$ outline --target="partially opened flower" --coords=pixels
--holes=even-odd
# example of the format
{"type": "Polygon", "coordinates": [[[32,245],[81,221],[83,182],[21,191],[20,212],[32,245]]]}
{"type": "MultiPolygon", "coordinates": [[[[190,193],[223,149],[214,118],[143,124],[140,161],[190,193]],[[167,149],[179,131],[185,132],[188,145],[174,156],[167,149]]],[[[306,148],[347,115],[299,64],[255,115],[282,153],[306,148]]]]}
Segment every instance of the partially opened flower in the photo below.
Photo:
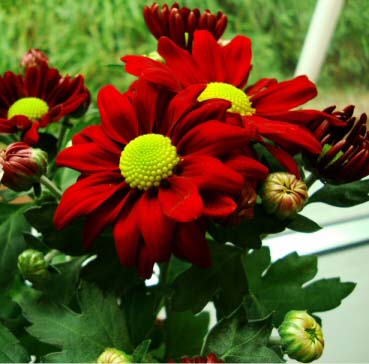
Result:
{"type": "Polygon", "coordinates": [[[332,183],[346,183],[358,180],[369,175],[369,134],[367,128],[367,114],[362,114],[358,119],[353,116],[354,110],[354,106],[348,106],[342,111],[335,111],[335,106],[325,109],[326,113],[332,114],[346,123],[344,127],[335,127],[326,119],[322,118],[309,124],[308,127],[320,142],[322,146],[322,152],[319,156],[306,153],[308,164],[308,168],[312,170],[314,174],[322,180],[332,183]]]}
{"type": "Polygon", "coordinates": [[[198,8],[192,9],[185,7],[180,7],[176,2],[170,7],[165,3],[161,9],[159,4],[155,3],[153,5],[144,7],[144,18],[148,28],[154,36],[158,39],[163,36],[168,37],[179,46],[183,48],[191,51],[193,42],[194,34],[195,30],[208,30],[217,41],[224,32],[227,25],[227,16],[220,11],[215,15],[208,9],[201,13],[198,8]]]}
{"type": "Polygon", "coordinates": [[[25,69],[30,68],[28,67],[40,66],[43,64],[49,64],[49,60],[47,55],[41,50],[36,48],[30,48],[23,56],[20,62],[20,66],[25,69]]]}
{"type": "Polygon", "coordinates": [[[57,159],[58,165],[72,168],[82,172],[81,178],[65,192],[54,218],[57,228],[62,228],[80,215],[88,215],[84,232],[84,242],[88,247],[107,225],[114,224],[113,232],[119,257],[122,263],[128,266],[138,266],[142,276],[150,277],[154,263],[168,260],[172,253],[201,266],[209,266],[210,255],[205,235],[207,217],[226,217],[237,208],[236,200],[243,188],[246,176],[262,179],[267,176],[267,169],[260,163],[242,153],[242,148],[248,137],[246,130],[223,122],[229,103],[222,100],[213,100],[201,104],[196,100],[203,87],[192,87],[172,99],[168,107],[162,107],[161,95],[156,88],[143,81],[136,83],[135,93],[122,94],[112,86],[106,86],[99,92],[98,101],[103,125],[88,127],[73,138],[73,146],[61,152],[57,159]]]}
{"type": "Polygon", "coordinates": [[[0,133],[10,134],[20,132],[22,133],[22,140],[29,144],[34,145],[38,142],[39,138],[38,130],[45,127],[51,123],[59,120],[65,116],[86,111],[90,101],[90,94],[85,86],[83,76],[72,77],[68,76],[63,77],[57,69],[48,67],[47,63],[41,63],[36,66],[28,67],[24,76],[15,74],[9,71],[0,77],[0,133]]]}
{"type": "MultiPolygon", "coordinates": [[[[317,110],[295,110],[295,108],[303,104],[316,96],[317,92],[315,85],[304,76],[300,76],[288,81],[278,82],[274,79],[263,79],[245,89],[251,69],[251,60],[252,56],[250,39],[244,36],[237,36],[225,46],[221,46],[207,30],[195,31],[192,53],[180,47],[167,37],[160,38],[158,45],[158,52],[165,59],[165,64],[140,56],[126,56],[121,58],[126,64],[126,70],[130,73],[148,81],[165,87],[176,93],[192,84],[203,84],[208,86],[199,96],[199,101],[219,98],[227,100],[232,103],[228,113],[237,113],[243,117],[243,126],[253,132],[255,141],[263,143],[291,172],[299,176],[299,172],[296,163],[290,155],[300,150],[307,150],[312,153],[319,154],[321,150],[320,144],[312,134],[305,126],[309,122],[325,114],[317,110]]],[[[338,119],[331,115],[325,115],[332,123],[339,123],[338,119]]]]}
{"type": "Polygon", "coordinates": [[[38,148],[33,148],[23,142],[16,142],[11,144],[5,149],[0,151],[0,182],[9,188],[15,191],[25,191],[31,188],[34,184],[39,182],[41,177],[47,170],[48,157],[46,152],[38,148]]]}

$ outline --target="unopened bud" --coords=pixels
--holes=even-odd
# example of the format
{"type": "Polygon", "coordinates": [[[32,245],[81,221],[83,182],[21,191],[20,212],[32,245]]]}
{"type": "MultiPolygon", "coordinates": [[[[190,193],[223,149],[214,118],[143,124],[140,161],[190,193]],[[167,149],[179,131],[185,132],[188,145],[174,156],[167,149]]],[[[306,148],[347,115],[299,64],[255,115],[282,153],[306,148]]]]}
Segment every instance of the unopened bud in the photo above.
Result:
{"type": "Polygon", "coordinates": [[[33,48],[31,48],[25,53],[20,62],[20,66],[25,69],[36,66],[38,67],[42,64],[46,64],[47,65],[49,61],[47,56],[44,52],[39,49],[33,48]]]}
{"type": "Polygon", "coordinates": [[[0,150],[0,169],[2,169],[0,176],[0,182],[14,191],[25,191],[31,188],[33,184],[39,182],[41,176],[46,172],[47,166],[47,153],[40,149],[31,147],[27,144],[22,142],[16,142],[11,144],[4,150],[0,150]]]}
{"type": "Polygon", "coordinates": [[[114,348],[107,348],[99,357],[97,360],[97,363],[102,364],[111,364],[128,363],[132,363],[132,356],[129,355],[125,353],[124,352],[114,348]]]}
{"type": "Polygon", "coordinates": [[[49,274],[48,269],[48,264],[42,252],[32,249],[28,249],[21,253],[18,257],[18,267],[19,271],[23,277],[25,279],[33,283],[38,284],[42,282],[49,274]]]}
{"type": "Polygon", "coordinates": [[[295,311],[295,310],[287,313],[281,325],[278,330],[282,341],[282,345],[289,357],[304,363],[308,363],[317,359],[322,355],[324,347],[324,340],[321,328],[314,318],[305,311],[295,311]]]}
{"type": "Polygon", "coordinates": [[[303,208],[304,204],[308,197],[307,185],[303,181],[298,179],[295,175],[285,172],[276,172],[269,175],[264,182],[261,194],[263,205],[267,212],[275,215],[281,219],[292,218],[303,208]]]}

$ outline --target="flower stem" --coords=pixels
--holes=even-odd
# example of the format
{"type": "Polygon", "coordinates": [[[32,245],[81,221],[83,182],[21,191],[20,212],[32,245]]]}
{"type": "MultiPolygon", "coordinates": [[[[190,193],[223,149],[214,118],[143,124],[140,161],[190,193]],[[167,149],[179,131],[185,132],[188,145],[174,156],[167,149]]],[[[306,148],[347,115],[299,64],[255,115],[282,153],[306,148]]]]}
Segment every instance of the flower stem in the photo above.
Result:
{"type": "Polygon", "coordinates": [[[59,151],[62,146],[64,142],[65,136],[68,128],[72,127],[71,126],[70,122],[68,117],[66,117],[61,124],[61,125],[57,142],[57,151],[59,151]]]}
{"type": "Polygon", "coordinates": [[[54,195],[55,196],[60,199],[61,198],[63,194],[61,190],[47,177],[44,175],[42,175],[40,179],[40,183],[49,189],[49,191],[53,193],[54,195]]]}
{"type": "Polygon", "coordinates": [[[312,173],[306,178],[305,183],[308,188],[310,188],[318,179],[318,177],[313,173],[312,173]]]}

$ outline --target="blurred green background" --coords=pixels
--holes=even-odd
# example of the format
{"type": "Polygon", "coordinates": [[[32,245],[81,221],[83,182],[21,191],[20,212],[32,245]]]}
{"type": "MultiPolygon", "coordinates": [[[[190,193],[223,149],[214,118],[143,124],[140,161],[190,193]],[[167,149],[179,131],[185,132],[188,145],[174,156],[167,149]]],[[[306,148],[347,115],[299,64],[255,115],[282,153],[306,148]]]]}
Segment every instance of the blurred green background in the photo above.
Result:
{"type": "MultiPolygon", "coordinates": [[[[19,71],[19,61],[23,54],[31,47],[39,48],[47,52],[53,65],[60,69],[62,73],[76,74],[81,73],[85,75],[87,84],[96,98],[97,89],[110,82],[122,90],[126,89],[132,78],[124,72],[120,57],[126,54],[144,54],[156,49],[156,42],[146,28],[142,14],[143,5],[153,3],[146,0],[0,0],[0,69],[1,75],[7,70],[19,71]]],[[[299,1],[293,0],[188,0],[180,3],[189,7],[209,8],[214,12],[222,9],[229,17],[229,25],[224,37],[231,38],[238,33],[250,36],[253,42],[253,68],[251,82],[261,77],[275,77],[281,80],[290,78],[293,74],[316,1],[310,0],[299,1]]],[[[367,9],[368,3],[364,0],[347,0],[318,83],[320,95],[315,102],[319,107],[335,102],[341,107],[349,103],[357,103],[361,111],[368,109],[369,91],[369,13],[367,9]]],[[[166,2],[158,1],[161,5],[166,2]]]]}

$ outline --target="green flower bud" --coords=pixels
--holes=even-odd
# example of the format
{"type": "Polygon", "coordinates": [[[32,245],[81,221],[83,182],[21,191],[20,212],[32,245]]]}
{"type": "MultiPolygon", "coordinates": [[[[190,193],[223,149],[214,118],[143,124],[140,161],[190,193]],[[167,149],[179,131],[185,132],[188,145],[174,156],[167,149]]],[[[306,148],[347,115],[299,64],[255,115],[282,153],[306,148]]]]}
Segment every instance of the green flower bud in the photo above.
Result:
{"type": "Polygon", "coordinates": [[[97,360],[97,363],[102,364],[113,364],[128,363],[132,363],[132,356],[125,353],[124,352],[114,348],[106,348],[104,352],[101,354],[97,360]]]}
{"type": "Polygon", "coordinates": [[[33,283],[39,284],[43,281],[48,277],[49,273],[47,268],[48,264],[42,252],[33,249],[29,249],[22,252],[18,257],[18,268],[23,278],[33,283]]]}
{"type": "Polygon", "coordinates": [[[285,172],[276,172],[269,175],[264,182],[261,194],[263,205],[267,212],[275,215],[281,219],[292,218],[303,208],[304,204],[308,197],[307,185],[301,180],[297,179],[295,175],[285,172]]]}
{"type": "Polygon", "coordinates": [[[289,356],[290,357],[304,363],[308,363],[317,359],[321,356],[324,348],[324,341],[322,329],[315,319],[305,311],[300,311],[294,310],[288,312],[285,317],[284,320],[278,330],[282,341],[282,345],[289,356]]]}
{"type": "Polygon", "coordinates": [[[22,142],[16,142],[11,144],[4,150],[0,150],[0,182],[15,191],[25,191],[31,188],[34,184],[39,182],[41,175],[46,172],[48,159],[46,152],[40,149],[31,147],[27,144],[22,142]]]}

